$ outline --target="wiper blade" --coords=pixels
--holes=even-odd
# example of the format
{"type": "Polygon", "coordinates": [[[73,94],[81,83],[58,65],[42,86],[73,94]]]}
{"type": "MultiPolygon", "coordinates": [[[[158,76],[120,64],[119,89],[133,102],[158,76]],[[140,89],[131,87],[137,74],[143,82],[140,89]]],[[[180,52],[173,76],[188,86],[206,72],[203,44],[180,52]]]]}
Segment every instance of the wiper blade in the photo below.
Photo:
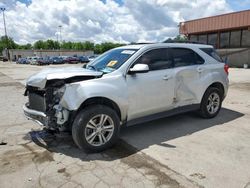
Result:
{"type": "Polygon", "coordinates": [[[96,72],[97,70],[97,68],[95,66],[91,65],[87,65],[87,67],[89,67],[95,70],[96,72]]]}

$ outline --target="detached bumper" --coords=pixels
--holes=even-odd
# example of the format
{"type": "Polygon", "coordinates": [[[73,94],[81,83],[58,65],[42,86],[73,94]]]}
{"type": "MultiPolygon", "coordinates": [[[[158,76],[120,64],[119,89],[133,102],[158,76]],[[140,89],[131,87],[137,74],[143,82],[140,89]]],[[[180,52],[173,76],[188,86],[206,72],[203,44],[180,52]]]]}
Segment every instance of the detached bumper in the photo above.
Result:
{"type": "Polygon", "coordinates": [[[27,105],[26,103],[23,107],[24,115],[30,120],[32,120],[39,124],[39,125],[47,127],[48,125],[48,118],[44,112],[37,111],[29,108],[28,109],[27,105]]]}

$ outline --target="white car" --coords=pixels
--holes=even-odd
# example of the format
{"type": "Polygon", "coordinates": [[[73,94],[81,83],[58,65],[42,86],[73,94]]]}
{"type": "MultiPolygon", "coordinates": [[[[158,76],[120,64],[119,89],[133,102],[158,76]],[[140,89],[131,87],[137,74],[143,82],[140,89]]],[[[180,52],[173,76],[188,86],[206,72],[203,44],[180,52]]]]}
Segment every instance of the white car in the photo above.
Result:
{"type": "Polygon", "coordinates": [[[38,65],[37,59],[38,61],[39,57],[35,56],[34,57],[30,57],[30,61],[29,59],[31,65],[38,65]]]}
{"type": "Polygon", "coordinates": [[[189,111],[199,111],[202,117],[207,118],[214,118],[220,111],[222,102],[226,95],[228,90],[228,67],[217,54],[212,46],[195,44],[161,43],[159,44],[150,44],[125,46],[113,49],[103,54],[87,65],[86,68],[76,68],[46,69],[28,79],[25,92],[29,99],[28,103],[23,107],[25,115],[29,118],[50,129],[63,131],[67,130],[72,131],[72,135],[75,142],[78,147],[97,152],[112,146],[119,137],[119,130],[121,126],[125,126],[132,125],[172,115],[189,111]]]}

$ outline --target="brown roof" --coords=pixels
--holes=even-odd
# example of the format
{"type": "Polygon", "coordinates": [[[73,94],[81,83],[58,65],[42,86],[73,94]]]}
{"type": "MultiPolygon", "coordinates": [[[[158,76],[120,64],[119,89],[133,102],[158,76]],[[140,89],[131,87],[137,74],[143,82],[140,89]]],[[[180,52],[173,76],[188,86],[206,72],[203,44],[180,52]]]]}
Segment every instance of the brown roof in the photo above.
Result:
{"type": "Polygon", "coordinates": [[[207,32],[212,32],[216,31],[232,29],[240,28],[244,28],[250,27],[250,10],[246,10],[244,11],[243,11],[231,13],[204,18],[184,22],[180,23],[180,33],[183,34],[189,34],[207,32]]]}

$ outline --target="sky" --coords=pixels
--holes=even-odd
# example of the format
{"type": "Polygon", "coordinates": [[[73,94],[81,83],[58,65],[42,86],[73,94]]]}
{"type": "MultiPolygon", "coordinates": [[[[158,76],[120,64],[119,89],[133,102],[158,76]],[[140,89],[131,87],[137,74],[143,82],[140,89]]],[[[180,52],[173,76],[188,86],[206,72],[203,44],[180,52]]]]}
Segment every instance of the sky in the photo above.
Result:
{"type": "MultiPolygon", "coordinates": [[[[178,26],[179,22],[194,19],[242,10],[250,9],[250,0],[158,0],[0,0],[0,7],[7,8],[5,12],[8,36],[12,37],[18,44],[32,43],[38,40],[44,40],[51,39],[56,40],[59,33],[59,25],[62,25],[61,34],[62,40],[69,41],[91,41],[96,43],[107,42],[117,42],[121,43],[140,42],[160,42],[170,37],[174,37],[178,35],[178,26]]],[[[0,20],[0,36],[4,35],[3,19],[1,15],[0,20]]]]}

